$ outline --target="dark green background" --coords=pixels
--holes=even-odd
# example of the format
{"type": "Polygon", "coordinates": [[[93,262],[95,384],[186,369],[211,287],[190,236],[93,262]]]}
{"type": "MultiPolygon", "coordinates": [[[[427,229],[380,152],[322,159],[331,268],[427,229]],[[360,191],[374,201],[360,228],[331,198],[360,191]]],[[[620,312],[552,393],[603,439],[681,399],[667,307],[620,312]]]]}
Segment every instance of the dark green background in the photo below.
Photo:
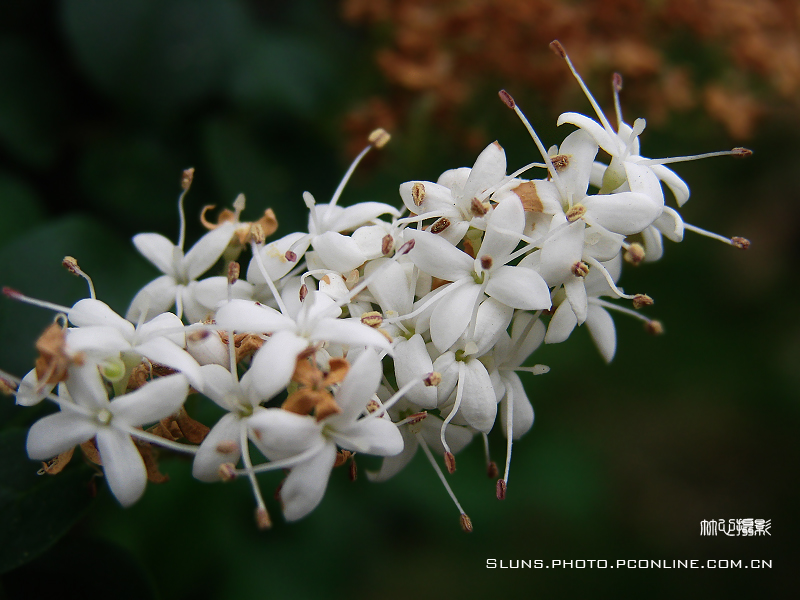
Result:
{"type": "MultiPolygon", "coordinates": [[[[529,595],[563,597],[779,596],[797,559],[797,442],[800,329],[797,312],[798,202],[794,169],[800,161],[798,118],[788,107],[775,104],[749,146],[756,154],[746,161],[719,159],[676,166],[694,193],[682,212],[687,221],[754,242],[747,253],[690,234],[659,263],[625,271],[621,285],[656,299],[648,313],[664,322],[665,336],[646,336],[638,323],[617,316],[618,352],[611,366],[604,365],[582,329],[564,345],[543,347],[530,360],[552,366],[549,375],[525,380],[538,417],[532,431],[516,446],[507,500],[497,501],[477,442],[460,455],[452,484],[476,529],[470,536],[460,532],[457,513],[422,456],[388,484],[350,483],[344,470],[336,470],[322,505],[299,524],[283,524],[276,501],[269,505],[277,523],[269,533],[255,530],[248,484],[206,485],[191,480],[187,461],[168,459],[169,484],[151,486],[138,505],[123,511],[100,481],[96,500],[87,495],[91,470],[77,463],[52,481],[31,476],[38,466],[24,458],[24,428],[47,409],[17,409],[9,397],[0,406],[0,527],[3,567],[0,596],[34,598],[69,588],[89,598],[380,598],[529,595]],[[485,570],[485,559],[769,559],[774,569],[765,571],[565,570],[485,570]],[[771,518],[772,538],[700,538],[701,519],[771,518]]],[[[180,171],[190,165],[198,169],[186,208],[194,216],[204,204],[230,205],[238,192],[247,194],[249,218],[272,206],[285,233],[304,227],[303,190],[326,202],[346,168],[344,115],[369,96],[390,93],[373,62],[374,36],[342,25],[334,1],[279,3],[212,0],[69,0],[60,2],[6,1],[0,9],[0,283],[67,306],[85,295],[85,285],[59,267],[62,256],[72,254],[93,277],[99,297],[120,311],[156,271],[134,251],[129,237],[146,230],[177,238],[176,201],[180,171]]],[[[343,204],[367,199],[398,203],[397,186],[409,179],[434,179],[446,168],[471,165],[476,153],[438,125],[423,95],[414,104],[387,148],[361,168],[345,192],[343,204]]],[[[510,170],[537,158],[524,129],[494,96],[498,85],[511,89],[549,145],[561,139],[553,114],[537,108],[535,90],[515,89],[514,81],[490,82],[455,118],[506,147],[510,170]]],[[[689,112],[643,134],[643,152],[651,157],[696,153],[739,145],[699,112],[689,112]]],[[[33,364],[33,341],[53,315],[0,298],[0,368],[22,376],[33,364]]],[[[491,434],[496,460],[502,461],[503,438],[491,434]]],[[[198,224],[190,219],[190,243],[201,233],[198,224]]],[[[281,477],[263,479],[267,496],[281,477]]],[[[590,110],[581,99],[562,110],[590,110]]]]}

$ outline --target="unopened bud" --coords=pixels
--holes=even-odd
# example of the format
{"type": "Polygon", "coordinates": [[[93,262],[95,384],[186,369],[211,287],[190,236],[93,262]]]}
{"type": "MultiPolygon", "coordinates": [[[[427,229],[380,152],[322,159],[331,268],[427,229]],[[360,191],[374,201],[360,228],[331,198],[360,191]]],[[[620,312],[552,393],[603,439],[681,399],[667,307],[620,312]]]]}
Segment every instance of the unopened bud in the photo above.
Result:
{"type": "Polygon", "coordinates": [[[750,242],[748,239],[741,237],[738,236],[731,238],[731,244],[735,247],[743,250],[747,250],[750,246],[750,242]]]}
{"type": "Polygon", "coordinates": [[[503,89],[498,92],[500,98],[509,108],[514,109],[516,105],[514,100],[512,96],[504,89],[503,89]]]}
{"type": "Polygon", "coordinates": [[[473,198],[471,202],[471,211],[474,216],[480,217],[484,215],[488,212],[488,207],[477,198],[473,198]]]}
{"type": "Polygon", "coordinates": [[[566,218],[569,223],[573,223],[584,216],[586,212],[586,207],[581,204],[577,204],[568,210],[566,214],[566,218]]]}
{"type": "Polygon", "coordinates": [[[192,183],[195,170],[194,168],[189,168],[182,171],[181,184],[181,188],[186,191],[188,191],[192,183]]]}
{"type": "Polygon", "coordinates": [[[444,456],[445,463],[448,473],[453,474],[456,470],[456,463],[454,455],[450,452],[446,452],[444,456]]]}
{"type": "Polygon", "coordinates": [[[228,265],[227,274],[228,284],[231,285],[235,284],[238,280],[240,275],[240,266],[238,262],[232,261],[228,265]]]}
{"type": "Polygon", "coordinates": [[[471,519],[463,512],[460,517],[460,524],[463,531],[470,534],[473,530],[471,519]]]}
{"type": "Polygon", "coordinates": [[[632,243],[627,249],[624,255],[624,260],[629,263],[633,265],[638,265],[644,260],[645,256],[645,251],[642,245],[638,243],[632,243]]]}
{"type": "Polygon", "coordinates": [[[382,238],[381,245],[381,251],[384,256],[388,256],[391,252],[394,245],[394,240],[391,235],[387,234],[382,238]]]}
{"type": "Polygon", "coordinates": [[[398,254],[403,255],[408,253],[414,248],[415,244],[415,240],[411,239],[403,244],[398,251],[398,254]]]}
{"type": "Polygon", "coordinates": [[[489,479],[494,479],[498,477],[499,471],[496,462],[490,461],[487,465],[487,475],[489,479]]]}
{"type": "Polygon", "coordinates": [[[552,51],[558,56],[563,59],[567,58],[567,54],[561,43],[557,40],[553,40],[549,45],[552,51]]]}
{"type": "Polygon", "coordinates": [[[431,233],[438,234],[444,231],[449,227],[451,223],[449,219],[445,217],[442,217],[436,221],[431,225],[430,230],[431,233]]]}
{"type": "Polygon", "coordinates": [[[308,293],[308,288],[306,284],[302,284],[299,291],[299,298],[302,303],[305,299],[308,293]]]}
{"type": "Polygon", "coordinates": [[[657,320],[650,320],[645,323],[645,330],[649,333],[653,335],[660,335],[664,333],[664,329],[662,323],[657,320]]]}
{"type": "Polygon", "coordinates": [[[649,296],[645,294],[636,294],[633,299],[633,307],[638,310],[646,306],[650,306],[654,304],[654,300],[649,296]]]}
{"type": "Polygon", "coordinates": [[[493,260],[491,256],[485,255],[481,257],[480,262],[482,269],[487,270],[491,269],[493,264],[493,260]]]}
{"type": "Polygon", "coordinates": [[[257,526],[260,530],[264,530],[272,528],[272,523],[266,508],[262,507],[258,507],[255,512],[255,518],[257,526]]]}
{"type": "Polygon", "coordinates": [[[749,149],[741,147],[737,147],[731,150],[733,156],[740,157],[748,157],[752,155],[753,151],[749,149]]]}
{"type": "Polygon", "coordinates": [[[237,476],[234,463],[222,463],[218,469],[218,474],[222,481],[233,481],[237,476]]]}
{"type": "Polygon", "coordinates": [[[560,154],[549,158],[557,172],[561,172],[567,168],[570,164],[569,155],[560,154]]]}
{"type": "Polygon", "coordinates": [[[297,260],[297,254],[291,250],[287,250],[284,255],[285,259],[289,262],[296,262],[297,260]]]}
{"type": "Polygon", "coordinates": [[[496,486],[496,496],[498,500],[504,500],[506,496],[506,491],[507,487],[506,483],[504,479],[498,479],[496,486]]]}
{"type": "Polygon", "coordinates": [[[216,451],[221,454],[231,454],[239,450],[239,445],[235,441],[229,440],[225,440],[216,445],[216,451]]]}
{"type": "Polygon", "coordinates": [[[620,92],[623,87],[623,79],[620,73],[615,72],[612,77],[612,86],[616,92],[620,92]]]}
{"type": "Polygon", "coordinates": [[[442,377],[440,373],[435,371],[428,374],[423,380],[425,385],[429,387],[434,387],[439,385],[442,381],[442,377]]]}
{"type": "Polygon", "coordinates": [[[373,328],[376,328],[381,326],[383,322],[383,318],[381,313],[376,311],[371,311],[365,313],[361,315],[361,323],[373,328]]]}
{"type": "Polygon", "coordinates": [[[582,261],[578,261],[572,265],[571,270],[572,274],[578,277],[586,277],[589,272],[589,266],[582,261]]]}
{"type": "Polygon", "coordinates": [[[413,184],[411,191],[412,200],[416,206],[420,206],[425,198],[425,187],[423,183],[418,182],[413,184]]]}
{"type": "Polygon", "coordinates": [[[374,129],[368,136],[368,141],[375,147],[379,149],[383,148],[390,140],[391,136],[387,131],[382,128],[374,129]]]}

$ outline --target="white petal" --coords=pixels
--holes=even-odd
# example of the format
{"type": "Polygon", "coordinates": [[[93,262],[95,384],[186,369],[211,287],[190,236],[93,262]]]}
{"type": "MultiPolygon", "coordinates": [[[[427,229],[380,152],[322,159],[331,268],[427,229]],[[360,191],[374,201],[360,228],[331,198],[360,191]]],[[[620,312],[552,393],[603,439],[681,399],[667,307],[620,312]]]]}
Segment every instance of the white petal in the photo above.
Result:
{"type": "Polygon", "coordinates": [[[235,442],[238,448],[240,441],[240,433],[241,421],[235,414],[226,414],[213,426],[199,447],[194,459],[192,467],[192,475],[200,481],[211,482],[220,480],[219,469],[222,464],[229,463],[237,464],[241,455],[241,448],[229,453],[220,453],[216,448],[223,442],[235,442]]]}
{"type": "Polygon", "coordinates": [[[385,456],[393,456],[402,452],[404,446],[403,439],[397,426],[387,419],[379,418],[366,418],[351,424],[348,428],[333,430],[330,435],[341,448],[372,455],[385,456]]]}
{"type": "MultiPolygon", "coordinates": [[[[402,338],[394,344],[394,365],[397,384],[401,387],[413,381],[421,381],[423,377],[434,371],[432,361],[421,335],[416,334],[407,340],[402,338]]],[[[424,409],[434,409],[437,405],[437,388],[420,383],[412,388],[406,393],[405,398],[424,409]]]]}
{"type": "Polygon", "coordinates": [[[566,279],[571,273],[572,266],[581,259],[584,247],[584,235],[586,227],[583,221],[578,220],[570,225],[563,227],[548,237],[542,248],[540,255],[540,264],[537,270],[550,286],[558,285],[566,279]]]}
{"type": "Polygon", "coordinates": [[[643,245],[645,252],[645,256],[644,260],[647,262],[653,262],[659,260],[663,255],[663,238],[661,232],[653,226],[650,226],[642,232],[643,245]]]}
{"type": "MultiPolygon", "coordinates": [[[[210,277],[196,283],[193,291],[195,300],[206,308],[214,311],[224,302],[228,300],[228,282],[227,277],[221,276],[210,277]]],[[[232,299],[254,300],[254,286],[246,281],[239,279],[231,287],[230,293],[232,299]]]]}
{"type": "Polygon", "coordinates": [[[511,334],[511,339],[513,350],[504,362],[505,365],[514,367],[519,366],[539,347],[544,340],[546,328],[543,322],[538,317],[532,326],[530,323],[534,318],[530,313],[520,312],[515,317],[512,325],[511,334]],[[524,333],[525,338],[521,339],[524,333]]]}
{"type": "Polygon", "coordinates": [[[489,374],[484,365],[477,359],[465,361],[463,392],[462,402],[459,411],[468,424],[481,432],[488,433],[491,429],[494,423],[497,411],[497,404],[496,397],[489,374]]]}
{"type": "MultiPolygon", "coordinates": [[[[375,202],[361,202],[351,206],[347,207],[338,213],[334,219],[327,219],[326,230],[334,232],[344,232],[352,230],[375,219],[380,215],[387,214],[398,217],[400,213],[395,207],[387,204],[375,202]]],[[[317,205],[322,208],[325,205],[317,205]]]]}
{"type": "MultiPolygon", "coordinates": [[[[380,482],[388,480],[402,470],[411,460],[414,456],[418,447],[418,442],[415,435],[409,432],[407,428],[401,428],[400,431],[403,439],[404,449],[400,454],[384,458],[379,471],[367,471],[366,474],[370,482],[380,482]]],[[[450,429],[454,429],[454,427],[448,428],[448,434],[450,429]]],[[[440,453],[443,454],[444,450],[440,453]]]]}
{"type": "Polygon", "coordinates": [[[308,346],[308,341],[288,331],[274,333],[267,342],[257,351],[252,360],[250,369],[242,378],[242,386],[249,391],[249,395],[255,404],[273,397],[288,385],[295,370],[298,354],[308,346]]]}
{"type": "Polygon", "coordinates": [[[572,276],[564,282],[564,288],[569,302],[576,317],[578,326],[586,320],[587,312],[587,294],[584,280],[580,277],[572,276]]]}
{"type": "Polygon", "coordinates": [[[97,445],[103,465],[104,473],[111,491],[123,507],[131,506],[141,497],[146,487],[147,477],[144,462],[133,441],[129,435],[110,427],[103,427],[97,433],[97,445]]]}
{"type": "Polygon", "coordinates": [[[155,362],[176,370],[184,374],[195,389],[200,389],[202,381],[200,366],[190,354],[166,337],[151,339],[135,347],[136,352],[155,362]]]}
{"type": "Polygon", "coordinates": [[[481,286],[470,282],[449,293],[437,302],[430,318],[430,326],[431,338],[437,349],[441,352],[448,350],[466,330],[471,320],[474,306],[482,294],[481,286]]]}
{"type": "Polygon", "coordinates": [[[310,415],[300,415],[278,408],[268,408],[255,414],[248,419],[248,426],[252,434],[250,437],[262,453],[271,460],[280,460],[299,455],[308,450],[317,446],[321,447],[324,442],[321,432],[322,426],[310,415]]]}
{"type": "Polygon", "coordinates": [[[619,192],[621,193],[591,196],[584,199],[582,203],[587,208],[587,217],[601,226],[613,232],[625,235],[632,235],[638,233],[651,224],[661,213],[663,207],[646,194],[630,192],[619,192]]]}
{"type": "Polygon", "coordinates": [[[339,319],[328,318],[319,320],[310,335],[311,340],[337,343],[351,347],[367,346],[381,349],[391,352],[391,342],[378,331],[353,319],[339,319]]]}
{"type": "Polygon", "coordinates": [[[135,234],[132,241],[139,252],[159,269],[163,273],[168,275],[177,276],[173,259],[176,246],[168,239],[160,234],[152,233],[135,234]]]}
{"type": "Polygon", "coordinates": [[[94,437],[98,429],[98,425],[85,416],[66,410],[43,417],[33,424],[28,433],[26,445],[29,458],[36,460],[46,460],[56,456],[94,437]]]}
{"type": "Polygon", "coordinates": [[[486,289],[486,293],[502,303],[514,308],[532,310],[549,309],[551,305],[550,290],[541,275],[531,269],[519,266],[515,267],[508,265],[493,269],[486,289]]]}
{"type": "Polygon", "coordinates": [[[506,161],[505,152],[498,142],[493,142],[482,151],[476,160],[461,193],[462,202],[459,203],[465,208],[469,207],[473,198],[481,196],[489,188],[497,184],[505,177],[506,169],[506,161]]]}
{"type": "Polygon", "coordinates": [[[89,327],[71,328],[66,331],[66,342],[70,352],[75,353],[83,353],[97,362],[113,357],[118,357],[120,352],[131,349],[130,343],[116,328],[104,326],[87,326],[89,327]]]}
{"type": "Polygon", "coordinates": [[[96,326],[107,326],[117,328],[126,339],[132,339],[134,328],[133,324],[120,316],[104,303],[95,299],[90,298],[81,300],[74,305],[70,310],[68,314],[69,321],[77,327],[96,326]]]}
{"type": "Polygon", "coordinates": [[[681,242],[684,235],[684,223],[680,215],[675,210],[668,207],[664,207],[663,211],[653,224],[663,235],[672,241],[677,242],[681,242]]]}
{"type": "Polygon", "coordinates": [[[653,165],[652,169],[660,180],[667,185],[675,197],[677,205],[680,207],[690,198],[690,191],[688,185],[673,171],[664,165],[653,165]]]}
{"type": "Polygon", "coordinates": [[[498,263],[503,263],[520,242],[519,237],[513,234],[521,234],[525,224],[525,218],[522,203],[516,194],[510,194],[499,204],[493,210],[487,218],[487,229],[476,260],[480,261],[486,255],[498,263]]]}
{"type": "Polygon", "coordinates": [[[399,315],[410,313],[413,302],[413,290],[406,274],[406,269],[399,263],[395,261],[390,262],[386,259],[378,259],[369,262],[365,267],[364,275],[369,278],[368,289],[384,312],[394,311],[399,315]]]}
{"type": "Polygon", "coordinates": [[[616,345],[616,334],[613,320],[609,313],[601,307],[594,304],[590,304],[588,310],[588,316],[586,321],[586,325],[601,355],[606,362],[610,363],[615,353],[616,345]]]}
{"type": "Polygon", "coordinates": [[[645,165],[641,165],[625,160],[624,165],[630,190],[636,193],[643,193],[650,197],[656,204],[663,207],[664,203],[663,190],[659,180],[651,167],[645,165]]]}
{"type": "Polygon", "coordinates": [[[185,335],[183,322],[178,318],[176,314],[169,312],[164,312],[136,328],[135,338],[137,344],[153,337],[165,337],[181,347],[185,346],[185,335]]]}
{"type": "Polygon", "coordinates": [[[231,372],[226,368],[218,364],[210,364],[201,366],[201,372],[203,381],[203,385],[198,390],[226,411],[230,411],[234,408],[232,400],[240,400],[244,395],[238,380],[234,381],[231,372]]]}
{"type": "Polygon", "coordinates": [[[269,333],[280,330],[294,329],[296,326],[294,320],[284,315],[272,308],[259,303],[243,300],[234,299],[220,307],[217,311],[216,318],[217,325],[222,329],[229,331],[260,333],[269,333]]]}
{"type": "Polygon", "coordinates": [[[69,375],[66,382],[66,386],[72,399],[78,404],[93,409],[107,408],[109,404],[108,395],[106,388],[96,364],[88,362],[85,365],[70,367],[68,371],[69,375]]]}
{"type": "Polygon", "coordinates": [[[578,113],[571,112],[567,112],[560,115],[557,121],[557,125],[560,126],[565,123],[570,123],[586,131],[598,144],[604,150],[613,156],[619,155],[620,151],[620,143],[616,136],[612,136],[605,130],[601,124],[586,116],[578,113]]]}
{"type": "Polygon", "coordinates": [[[215,264],[227,247],[233,235],[235,227],[232,222],[227,222],[201,237],[184,257],[183,266],[187,277],[190,281],[196,279],[215,264]]]}
{"type": "Polygon", "coordinates": [[[573,198],[578,199],[585,195],[588,187],[594,159],[598,152],[598,145],[586,131],[579,129],[566,136],[559,149],[559,154],[568,156],[568,166],[559,172],[559,177],[573,198]]]}
{"type": "Polygon", "coordinates": [[[374,351],[365,351],[351,364],[348,372],[335,395],[335,400],[343,411],[327,418],[323,422],[335,428],[350,426],[365,409],[368,402],[377,390],[383,373],[380,359],[374,351]]]}
{"type": "Polygon", "coordinates": [[[311,459],[293,467],[289,475],[281,488],[280,497],[283,504],[284,514],[287,521],[294,521],[302,518],[315,509],[324,495],[336,455],[336,446],[332,442],[327,444],[311,459]]]}
{"type": "Polygon", "coordinates": [[[545,338],[545,343],[559,343],[565,341],[569,336],[577,324],[577,319],[568,300],[564,300],[556,310],[550,321],[545,338]]]}
{"type": "Polygon", "coordinates": [[[31,369],[22,379],[21,384],[18,389],[16,396],[16,404],[22,406],[34,406],[43,400],[54,388],[57,384],[45,384],[39,391],[39,384],[35,369],[31,369]]]}
{"type": "Polygon", "coordinates": [[[177,412],[183,404],[188,393],[188,381],[182,374],[174,374],[168,376],[155,379],[134,391],[115,398],[109,405],[109,409],[117,419],[130,426],[137,426],[155,422],[177,412]]]}
{"type": "Polygon", "coordinates": [[[475,355],[480,356],[487,352],[495,345],[510,323],[514,310],[510,307],[493,298],[488,298],[480,304],[476,317],[475,333],[472,340],[464,339],[465,343],[472,341],[476,343],[478,349],[475,355]]]}
{"type": "Polygon", "coordinates": [[[360,249],[358,245],[351,237],[332,231],[314,237],[313,245],[316,252],[326,267],[339,273],[346,273],[362,265],[367,259],[360,249]]]}
{"type": "Polygon", "coordinates": [[[172,275],[164,275],[150,282],[137,293],[132,301],[125,318],[133,322],[139,322],[142,314],[146,311],[144,321],[169,310],[175,303],[177,289],[178,285],[172,275]]]}
{"type": "MultiPolygon", "coordinates": [[[[266,270],[271,280],[276,281],[288,273],[297,265],[311,243],[311,235],[299,232],[287,235],[266,245],[258,251],[266,270]],[[286,259],[286,252],[291,249],[296,254],[297,260],[293,262],[286,259]]],[[[249,282],[255,284],[262,284],[266,282],[257,261],[253,258],[249,264],[246,277],[249,282]]]]}
{"type": "Polygon", "coordinates": [[[447,281],[455,281],[459,279],[472,276],[473,268],[473,259],[467,254],[458,249],[441,237],[426,231],[413,230],[405,229],[404,236],[415,241],[413,249],[408,253],[408,257],[424,272],[447,281]]]}

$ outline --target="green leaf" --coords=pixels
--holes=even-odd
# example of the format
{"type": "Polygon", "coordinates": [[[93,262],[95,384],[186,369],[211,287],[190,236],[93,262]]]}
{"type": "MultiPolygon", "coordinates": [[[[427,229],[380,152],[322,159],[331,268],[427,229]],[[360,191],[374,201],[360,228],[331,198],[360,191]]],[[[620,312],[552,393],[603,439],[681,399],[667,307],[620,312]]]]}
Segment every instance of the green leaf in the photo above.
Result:
{"type": "Polygon", "coordinates": [[[0,454],[3,458],[0,468],[0,538],[3,542],[0,546],[0,574],[36,558],[61,538],[84,513],[93,499],[89,487],[92,471],[84,465],[72,465],[56,476],[37,476],[38,464],[27,459],[24,449],[27,432],[18,430],[0,432],[0,454]]]}

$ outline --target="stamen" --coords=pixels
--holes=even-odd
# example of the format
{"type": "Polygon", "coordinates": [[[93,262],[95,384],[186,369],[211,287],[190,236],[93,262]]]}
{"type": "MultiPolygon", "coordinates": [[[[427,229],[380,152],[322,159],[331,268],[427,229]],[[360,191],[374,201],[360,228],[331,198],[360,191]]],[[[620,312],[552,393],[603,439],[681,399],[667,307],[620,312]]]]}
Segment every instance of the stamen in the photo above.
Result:
{"type": "Polygon", "coordinates": [[[419,307],[411,312],[404,315],[384,319],[384,323],[392,323],[413,318],[417,316],[429,308],[432,304],[451,292],[472,280],[465,278],[452,283],[449,285],[439,288],[439,290],[419,307]]]}
{"type": "Polygon", "coordinates": [[[194,174],[194,168],[188,168],[182,172],[181,185],[182,191],[179,196],[178,203],[179,217],[180,221],[179,230],[178,248],[182,251],[184,250],[186,229],[186,220],[184,206],[184,198],[191,186],[194,174]]]}
{"type": "Polygon", "coordinates": [[[509,107],[513,109],[528,131],[536,145],[546,164],[549,172],[562,197],[566,197],[566,191],[562,182],[543,144],[530,123],[511,97],[504,89],[499,92],[500,97],[509,107]]]}
{"type": "Polygon", "coordinates": [[[69,313],[70,308],[45,301],[32,298],[27,296],[16,290],[9,287],[3,287],[2,292],[4,295],[12,299],[28,304],[63,313],[69,313]]]}
{"type": "Polygon", "coordinates": [[[260,529],[264,529],[271,526],[271,522],[254,472],[249,450],[249,443],[247,435],[247,425],[245,419],[240,422],[240,444],[242,451],[242,457],[247,475],[251,483],[257,506],[256,513],[256,520],[260,529]]]}
{"type": "Polygon", "coordinates": [[[750,241],[745,238],[737,236],[731,238],[727,238],[721,235],[711,232],[690,224],[684,222],[684,229],[688,230],[693,232],[722,242],[740,249],[748,249],[750,245],[750,241]]]}
{"type": "Polygon", "coordinates": [[[503,500],[505,499],[510,469],[513,441],[513,394],[511,386],[506,386],[506,396],[505,400],[507,409],[506,414],[506,429],[507,443],[505,469],[503,479],[498,480],[496,492],[498,500],[503,500]]]}
{"type": "Polygon", "coordinates": [[[497,466],[495,462],[491,460],[489,442],[488,436],[486,433],[482,433],[483,446],[487,472],[488,477],[491,479],[495,478],[497,475],[497,466]]]}
{"type": "Polygon", "coordinates": [[[606,280],[610,288],[616,293],[618,297],[627,299],[634,300],[635,296],[633,295],[626,294],[619,288],[617,286],[609,272],[606,269],[598,260],[590,256],[586,256],[585,259],[589,264],[589,265],[598,269],[606,280]]]}
{"type": "Polygon", "coordinates": [[[458,369],[459,369],[457,387],[455,402],[451,411],[443,422],[440,431],[440,438],[445,451],[445,459],[447,463],[448,454],[452,460],[452,464],[448,462],[448,471],[452,474],[455,470],[455,459],[445,438],[446,428],[455,416],[459,409],[463,396],[463,390],[465,375],[465,366],[463,362],[459,362],[458,369]]]}
{"type": "Polygon", "coordinates": [[[614,73],[612,77],[612,86],[615,109],[617,124],[617,131],[618,133],[623,121],[619,96],[619,92],[622,90],[623,84],[623,80],[620,73],[614,73]]]}
{"type": "Polygon", "coordinates": [[[395,253],[395,254],[379,267],[370,273],[370,275],[361,280],[358,284],[351,289],[347,297],[343,301],[337,302],[340,307],[350,302],[362,291],[367,288],[370,282],[376,278],[381,271],[388,267],[388,265],[396,261],[401,257],[409,253],[415,247],[415,240],[411,239],[403,244],[395,253]]]}
{"type": "Polygon", "coordinates": [[[675,157],[670,157],[658,159],[648,159],[637,162],[639,164],[650,166],[691,161],[720,156],[725,156],[746,157],[752,155],[752,151],[745,148],[738,147],[728,151],[721,151],[705,153],[694,155],[675,157]]]}
{"type": "Polygon", "coordinates": [[[70,256],[66,256],[62,261],[62,266],[66,268],[69,272],[86,280],[89,286],[90,298],[96,299],[94,286],[92,280],[79,266],[76,259],[70,256]]]}
{"type": "Polygon", "coordinates": [[[648,318],[637,312],[629,308],[617,305],[608,301],[598,298],[592,297],[589,302],[613,311],[619,312],[635,318],[647,324],[653,322],[648,318]]]}
{"type": "Polygon", "coordinates": [[[460,513],[461,525],[465,532],[469,532],[473,531],[471,521],[458,501],[447,480],[442,472],[431,451],[421,434],[417,433],[416,437],[420,446],[425,454],[430,463],[436,472],[451,499],[460,513]]]}
{"type": "Polygon", "coordinates": [[[251,246],[252,254],[256,261],[257,265],[269,288],[282,314],[288,314],[287,309],[274,283],[270,277],[266,269],[260,254],[259,249],[254,240],[251,240],[250,244],[251,246]]]}
{"type": "Polygon", "coordinates": [[[551,49],[561,58],[565,60],[570,70],[592,106],[602,125],[610,136],[615,137],[616,133],[613,129],[602,111],[573,65],[564,48],[558,40],[554,40],[550,45],[551,49]]]}
{"type": "Polygon", "coordinates": [[[336,205],[345,187],[356,168],[363,158],[373,147],[381,148],[390,140],[390,136],[384,129],[375,129],[368,137],[369,144],[365,147],[353,161],[336,189],[330,202],[331,207],[336,205]]]}

